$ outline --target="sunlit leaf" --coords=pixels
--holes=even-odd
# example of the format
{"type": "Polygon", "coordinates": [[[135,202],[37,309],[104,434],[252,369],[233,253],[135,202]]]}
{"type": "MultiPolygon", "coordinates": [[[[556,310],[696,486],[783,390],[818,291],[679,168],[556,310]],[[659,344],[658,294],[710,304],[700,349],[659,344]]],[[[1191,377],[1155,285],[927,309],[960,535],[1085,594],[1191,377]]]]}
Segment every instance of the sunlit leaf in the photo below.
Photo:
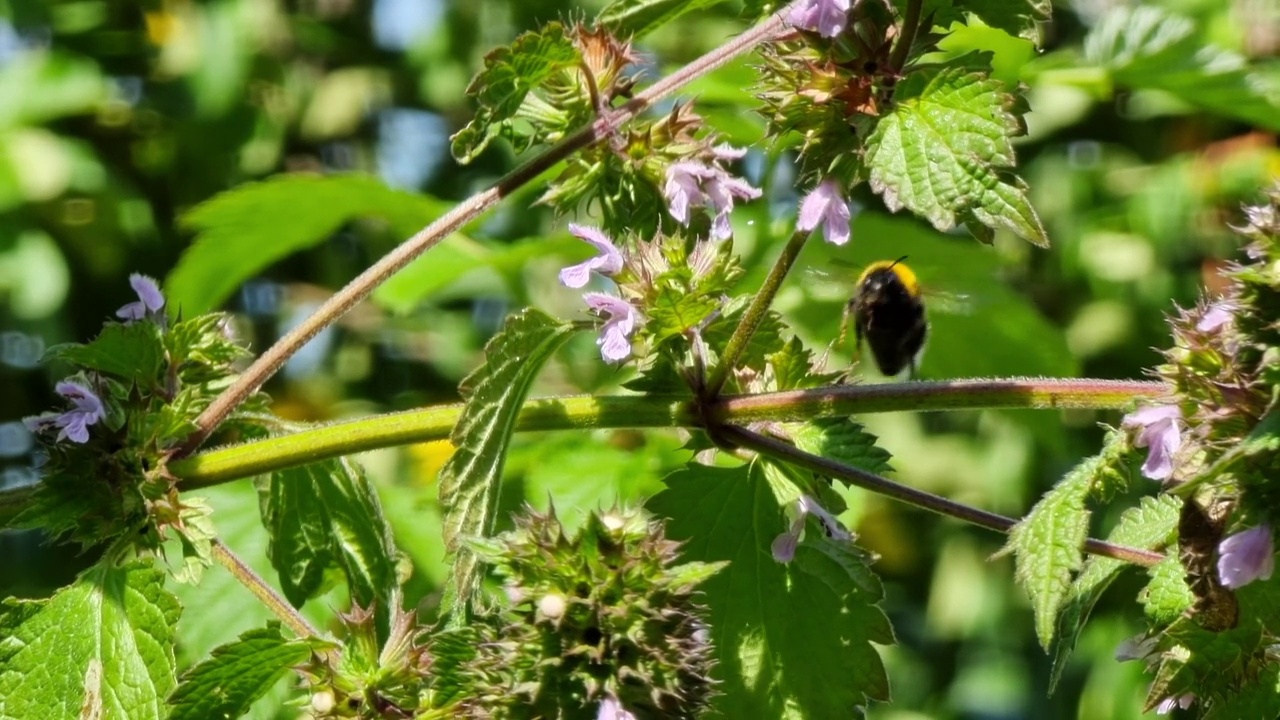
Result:
{"type": "Polygon", "coordinates": [[[198,233],[195,243],[189,248],[167,280],[166,291],[170,306],[188,315],[206,312],[223,303],[236,288],[276,261],[302,249],[320,244],[350,221],[365,217],[381,218],[396,227],[422,228],[448,209],[445,204],[423,196],[393,189],[372,176],[353,175],[283,175],[261,183],[245,184],[201,204],[182,218],[185,227],[198,233]]]}
{"type": "Polygon", "coordinates": [[[181,610],[177,600],[164,589],[164,573],[140,561],[120,566],[105,561],[87,570],[72,584],[46,600],[7,600],[0,607],[0,717],[4,720],[29,720],[33,718],[101,718],[105,720],[162,720],[169,715],[164,699],[176,685],[173,629],[181,610]]]}
{"type": "Polygon", "coordinates": [[[883,664],[873,645],[894,642],[889,622],[877,604],[883,595],[878,578],[869,570],[867,558],[855,547],[826,540],[814,522],[790,565],[774,562],[770,549],[773,541],[788,525],[763,472],[757,467],[720,468],[692,465],[667,477],[667,489],[649,501],[650,510],[669,519],[667,537],[685,541],[684,559],[706,562],[730,561],[728,567],[706,581],[703,587],[711,615],[710,626],[719,661],[716,672],[721,692],[713,701],[713,708],[723,717],[851,717],[870,700],[888,700],[889,688],[883,664]]]}
{"type": "Polygon", "coordinates": [[[894,211],[906,207],[944,232],[973,219],[992,229],[1007,229],[1037,245],[1048,246],[1048,237],[1026,195],[1024,182],[1006,171],[1016,163],[1010,138],[1025,133],[1025,126],[1015,109],[1015,97],[1005,92],[1003,84],[979,74],[953,68],[934,73],[913,75],[899,85],[893,110],[879,120],[867,141],[866,161],[872,189],[882,196],[887,207],[894,211]]]}
{"type": "Polygon", "coordinates": [[[451,147],[454,158],[461,163],[468,163],[483,151],[493,139],[507,131],[519,150],[526,148],[534,139],[511,130],[508,123],[516,115],[527,95],[556,73],[581,61],[581,54],[561,23],[551,22],[538,31],[529,31],[519,36],[510,45],[497,48],[484,57],[485,67],[475,78],[466,92],[480,103],[474,117],[468,125],[453,136],[451,147]]]}
{"type": "Polygon", "coordinates": [[[285,596],[294,605],[299,607],[324,589],[325,572],[331,568],[340,568],[347,579],[354,602],[366,607],[375,602],[382,608],[388,607],[396,579],[396,560],[398,553],[374,490],[362,470],[352,460],[337,458],[275,472],[258,481],[263,522],[271,536],[268,554],[279,575],[285,596]]]}
{"type": "Polygon", "coordinates": [[[540,311],[529,309],[509,317],[502,331],[489,342],[485,349],[485,362],[463,381],[462,390],[467,397],[466,406],[453,432],[452,441],[456,449],[440,473],[438,481],[441,507],[444,513],[444,532],[446,548],[455,555],[451,584],[460,607],[470,600],[477,578],[477,557],[462,545],[467,537],[488,537],[493,531],[505,457],[519,411],[532,383],[546,361],[575,331],[574,325],[557,322],[540,311]]]}
{"type": "Polygon", "coordinates": [[[288,640],[281,635],[278,623],[271,623],[267,627],[246,632],[233,642],[214,649],[210,657],[185,673],[169,700],[172,710],[169,720],[202,720],[206,718],[241,718],[257,700],[263,697],[290,668],[307,660],[313,651],[313,644],[299,640],[288,640]]]}

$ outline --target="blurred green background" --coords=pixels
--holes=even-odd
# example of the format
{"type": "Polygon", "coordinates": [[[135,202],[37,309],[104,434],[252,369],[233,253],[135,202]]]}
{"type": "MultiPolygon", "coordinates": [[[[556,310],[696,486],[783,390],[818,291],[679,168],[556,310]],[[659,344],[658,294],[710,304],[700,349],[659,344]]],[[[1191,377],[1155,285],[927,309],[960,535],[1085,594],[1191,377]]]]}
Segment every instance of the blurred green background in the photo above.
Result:
{"type": "MultiPolygon", "coordinates": [[[[34,482],[40,459],[20,418],[49,408],[62,369],[37,364],[49,345],[88,339],[129,296],[129,272],[167,278],[196,234],[179,219],[223,190],[283,172],[371,174],[387,186],[430,196],[424,216],[489,185],[519,160],[497,146],[466,168],[449,159],[447,138],[470,118],[465,88],[486,51],[545,21],[594,13],[604,3],[551,0],[153,0],[149,2],[0,0],[0,486],[34,482]]],[[[840,311],[860,264],[906,254],[927,287],[958,302],[931,301],[933,334],[922,369],[925,378],[1007,375],[1141,377],[1168,339],[1162,315],[1220,284],[1219,271],[1240,249],[1227,227],[1280,167],[1276,125],[1166,89],[1112,86],[1080,54],[1087,33],[1120,2],[1056,2],[1043,51],[987,28],[960,28],[941,51],[989,50],[1002,80],[1027,83],[1031,108],[1018,162],[1054,244],[1047,252],[1000,235],[992,248],[885,211],[865,194],[849,248],[811,244],[777,305],[819,352],[836,336],[840,311]]],[[[879,559],[900,644],[885,650],[896,703],[870,711],[875,718],[1137,718],[1146,689],[1140,667],[1113,663],[1114,646],[1140,629],[1136,574],[1104,597],[1056,696],[1046,698],[1049,662],[1034,640],[1029,610],[1006,558],[988,562],[1002,538],[875,498],[850,496],[850,520],[879,559]]],[[[296,420],[330,420],[456,400],[456,385],[508,311],[531,304],[565,318],[582,317],[579,297],[555,284],[556,270],[582,253],[547,208],[530,206],[544,186],[536,182],[324,333],[268,385],[277,413],[296,420]]],[[[991,510],[1016,516],[1097,443],[1108,413],[975,412],[863,418],[894,456],[897,480],[991,510]]],[[[604,431],[521,436],[511,458],[506,505],[554,503],[571,524],[585,508],[643,499],[660,488],[660,477],[684,460],[676,434],[604,431]]],[[[267,267],[223,302],[255,349],[261,349],[416,227],[413,213],[388,216],[338,188],[351,206],[315,243],[267,267]]],[[[750,270],[743,291],[761,280],[794,218],[792,155],[765,151],[762,119],[751,114],[753,71],[748,60],[697,81],[685,95],[729,142],[753,149],[743,167],[766,197],[735,213],[736,245],[750,270]]],[[[409,594],[427,612],[435,606],[443,570],[434,482],[449,446],[436,443],[364,455],[402,546],[416,565],[409,594]]],[[[1273,0],[1172,0],[1154,4],[1192,19],[1197,39],[1256,62],[1263,76],[1280,80],[1280,11],[1273,0]]],[[[265,618],[248,594],[215,569],[200,588],[180,590],[188,607],[180,628],[184,663],[265,618]]],[[[93,559],[26,532],[0,532],[0,596],[46,596],[93,559]]],[[[639,43],[650,79],[691,59],[742,28],[735,2],[690,16],[639,43]]],[[[220,532],[233,548],[264,568],[264,545],[252,486],[242,482],[208,492],[220,532]]],[[[628,376],[601,364],[591,338],[580,338],[549,371],[538,393],[612,391],[628,376]]],[[[290,212],[246,212],[242,222],[262,243],[297,230],[327,208],[308,195],[290,212]]],[[[261,717],[296,717],[276,696],[254,710],[261,717]]],[[[342,600],[335,597],[307,608],[321,623],[342,600]]],[[[848,363],[848,347],[836,350],[832,364],[848,363]]],[[[1101,532],[1115,513],[1096,518],[1101,532]]],[[[216,259],[217,238],[203,252],[216,259]]]]}

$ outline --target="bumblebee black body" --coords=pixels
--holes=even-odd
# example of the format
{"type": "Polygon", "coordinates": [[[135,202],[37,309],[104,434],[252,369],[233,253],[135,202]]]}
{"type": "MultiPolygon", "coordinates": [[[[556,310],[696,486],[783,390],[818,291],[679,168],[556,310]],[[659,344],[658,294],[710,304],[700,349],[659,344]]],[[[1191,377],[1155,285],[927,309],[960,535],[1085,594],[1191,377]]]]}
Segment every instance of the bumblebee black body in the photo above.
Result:
{"type": "Polygon", "coordinates": [[[864,339],[870,347],[877,366],[885,376],[895,376],[907,368],[914,377],[918,358],[924,346],[928,329],[924,306],[915,274],[903,263],[904,257],[894,261],[882,261],[873,263],[866,268],[859,279],[856,291],[847,308],[854,318],[857,344],[860,351],[864,339]]]}

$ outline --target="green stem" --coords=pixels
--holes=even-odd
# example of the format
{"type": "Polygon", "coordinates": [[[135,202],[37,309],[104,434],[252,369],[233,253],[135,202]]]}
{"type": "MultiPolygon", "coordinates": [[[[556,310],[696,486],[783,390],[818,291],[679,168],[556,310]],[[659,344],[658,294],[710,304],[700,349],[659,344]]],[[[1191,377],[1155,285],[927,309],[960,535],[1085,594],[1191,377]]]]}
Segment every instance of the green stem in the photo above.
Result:
{"type": "Polygon", "coordinates": [[[235,408],[279,370],[287,360],[316,335],[368,296],[376,287],[453,232],[490,209],[502,200],[576,152],[607,138],[667,95],[700,76],[720,67],[782,30],[784,8],[741,35],[702,56],[638,94],[622,107],[578,130],[500,179],[497,184],[461,203],[394,249],[332,296],[312,314],[269,348],[247,368],[234,384],[218,396],[196,420],[197,429],[177,451],[174,457],[184,457],[198,449],[235,408]]]}
{"type": "Polygon", "coordinates": [[[213,554],[216,561],[225,568],[275,615],[300,638],[320,638],[320,633],[283,598],[219,539],[215,538],[212,545],[213,554]]]}
{"type": "MultiPolygon", "coordinates": [[[[456,404],[377,416],[323,426],[272,438],[214,449],[170,463],[168,470],[178,478],[181,490],[198,489],[268,472],[362,451],[449,438],[463,410],[463,405],[456,404]]],[[[561,430],[589,428],[691,427],[696,421],[686,398],[573,396],[530,400],[522,410],[517,423],[517,431],[561,430]]]]}
{"type": "MultiPolygon", "coordinates": [[[[782,422],[883,412],[985,409],[1126,409],[1139,400],[1167,395],[1167,387],[1159,383],[1137,381],[1022,379],[996,379],[833,386],[804,390],[726,397],[711,408],[711,420],[719,424],[744,424],[763,421],[782,422]]],[[[257,441],[222,447],[169,463],[168,469],[186,492],[242,478],[363,451],[448,438],[464,407],[454,404],[336,423],[257,441]]],[[[522,432],[578,429],[692,427],[700,425],[691,399],[683,396],[571,396],[529,400],[520,414],[516,429],[522,432]]],[[[6,526],[30,501],[37,485],[0,490],[0,527],[6,526]]]]}
{"type": "Polygon", "coordinates": [[[923,0],[908,0],[906,11],[901,25],[899,38],[892,51],[889,61],[890,71],[895,74],[900,74],[906,63],[921,21],[923,0]]]}
{"type": "MultiPolygon", "coordinates": [[[[1007,533],[1018,523],[1014,519],[969,506],[920,490],[903,485],[866,471],[802,451],[789,443],[759,434],[735,425],[729,425],[719,429],[719,436],[738,445],[810,470],[821,475],[838,478],[865,489],[941,515],[954,518],[1002,533],[1007,533]]],[[[1122,546],[1090,538],[1085,541],[1083,548],[1088,553],[1147,567],[1154,566],[1165,559],[1162,554],[1146,550],[1122,546]]]]}
{"type": "Polygon", "coordinates": [[[718,363],[713,370],[707,383],[703,397],[717,398],[755,332],[763,320],[788,273],[798,257],[811,232],[798,230],[792,235],[762,286],[745,312],[741,321],[730,338],[718,363]]]}
{"type": "Polygon", "coordinates": [[[1081,379],[1053,379],[1017,378],[894,383],[875,385],[841,385],[799,390],[724,397],[711,413],[717,422],[742,424],[758,421],[796,421],[824,417],[893,411],[936,411],[970,409],[1126,409],[1138,400],[1159,397],[1168,393],[1168,386],[1158,382],[1081,379]]]}

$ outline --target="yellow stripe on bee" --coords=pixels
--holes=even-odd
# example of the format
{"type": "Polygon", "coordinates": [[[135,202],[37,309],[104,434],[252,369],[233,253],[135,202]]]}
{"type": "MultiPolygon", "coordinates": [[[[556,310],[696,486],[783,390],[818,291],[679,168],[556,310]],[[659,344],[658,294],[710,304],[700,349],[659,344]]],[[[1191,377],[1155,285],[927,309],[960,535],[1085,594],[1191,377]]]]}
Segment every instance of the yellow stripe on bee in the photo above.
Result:
{"type": "Polygon", "coordinates": [[[859,286],[873,273],[879,270],[890,269],[902,283],[912,297],[919,296],[919,283],[916,275],[906,264],[901,261],[882,260],[871,263],[864,269],[857,282],[859,286]]]}

